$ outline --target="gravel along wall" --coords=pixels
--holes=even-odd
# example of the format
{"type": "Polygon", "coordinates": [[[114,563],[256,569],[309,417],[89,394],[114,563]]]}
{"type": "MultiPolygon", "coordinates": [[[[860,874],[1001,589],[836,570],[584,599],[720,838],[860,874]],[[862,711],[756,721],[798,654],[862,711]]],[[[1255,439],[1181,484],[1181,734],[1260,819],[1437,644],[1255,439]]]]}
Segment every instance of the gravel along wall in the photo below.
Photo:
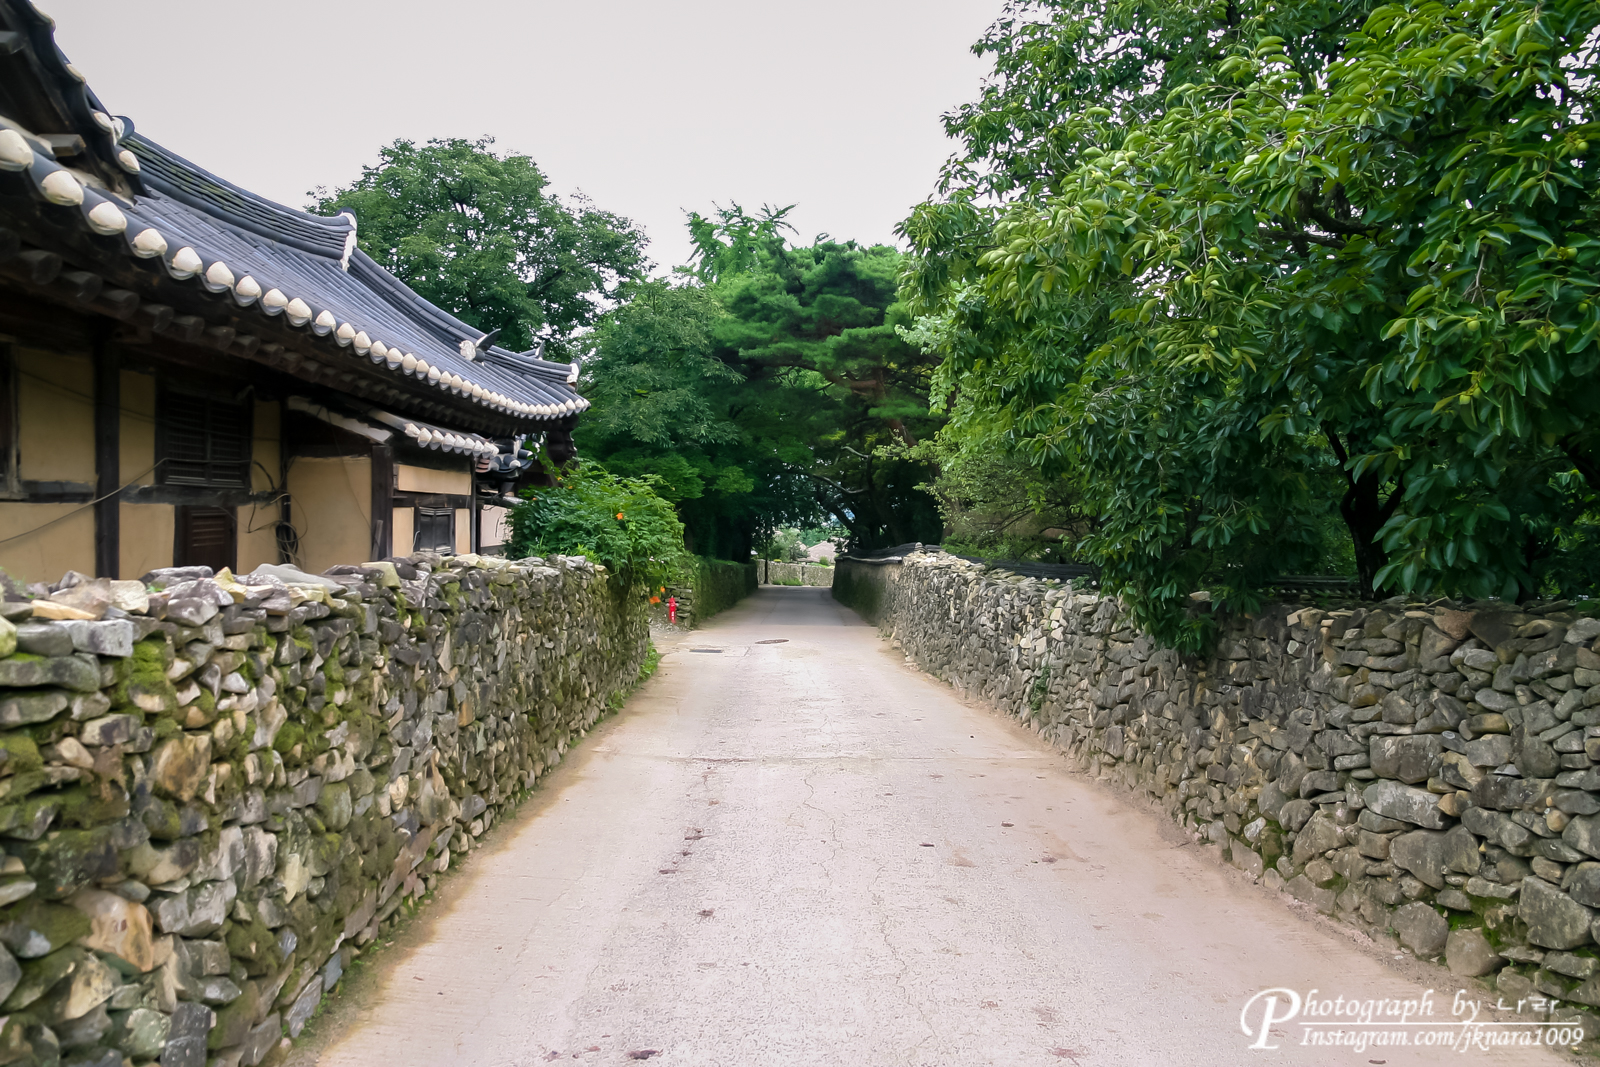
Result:
{"type": "MultiPolygon", "coordinates": [[[[1119,601],[1058,583],[1008,576],[934,551],[888,563],[841,560],[834,596],[880,626],[924,670],[1023,719],[1089,771],[1149,794],[1186,827],[1214,843],[1234,865],[1329,914],[1445,964],[1458,975],[1484,978],[1512,999],[1542,995],[1574,1005],[1600,1006],[1600,621],[1593,603],[1478,604],[1385,602],[1332,609],[1279,605],[1227,624],[1209,661],[1186,661],[1137,632],[1119,601]]],[[[1600,1019],[1589,1017],[1586,1033],[1600,1035],[1600,1019]]]]}
{"type": "Polygon", "coordinates": [[[571,557],[521,560],[418,555],[405,560],[334,568],[321,577],[273,566],[239,578],[205,568],[167,569],[128,583],[69,574],[48,596],[28,602],[11,586],[0,615],[0,1022],[0,1064],[195,1067],[276,1063],[360,947],[378,935],[544,773],[636,677],[649,643],[641,595],[621,593],[592,563],[571,557]]]}

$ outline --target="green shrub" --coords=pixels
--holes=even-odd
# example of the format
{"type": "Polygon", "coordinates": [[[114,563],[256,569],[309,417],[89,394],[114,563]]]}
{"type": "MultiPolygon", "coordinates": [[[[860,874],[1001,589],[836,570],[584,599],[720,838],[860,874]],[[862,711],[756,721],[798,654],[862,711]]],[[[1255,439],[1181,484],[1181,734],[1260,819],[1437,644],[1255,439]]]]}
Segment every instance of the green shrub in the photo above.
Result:
{"type": "Polygon", "coordinates": [[[513,558],[555,554],[580,555],[606,566],[624,585],[663,584],[690,560],[683,548],[684,529],[671,504],[656,493],[654,476],[626,478],[613,475],[592,462],[563,473],[555,487],[534,487],[522,491],[525,502],[510,511],[512,538],[508,551],[513,558]]]}

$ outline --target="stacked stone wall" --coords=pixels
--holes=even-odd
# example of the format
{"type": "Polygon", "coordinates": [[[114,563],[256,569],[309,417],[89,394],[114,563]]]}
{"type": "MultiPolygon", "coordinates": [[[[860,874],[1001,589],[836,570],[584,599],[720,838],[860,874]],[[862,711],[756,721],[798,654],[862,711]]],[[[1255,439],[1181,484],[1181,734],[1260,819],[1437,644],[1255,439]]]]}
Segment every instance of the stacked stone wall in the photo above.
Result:
{"type": "Polygon", "coordinates": [[[587,560],[559,557],[519,561],[425,555],[310,575],[271,566],[237,579],[202,568],[155,571],[142,582],[110,582],[73,575],[29,601],[11,586],[0,628],[0,1064],[221,1067],[277,1062],[355,955],[396,920],[539,778],[636,678],[649,641],[641,591],[622,592],[587,560]]]}
{"type": "MultiPolygon", "coordinates": [[[[1332,607],[1270,605],[1256,616],[1227,620],[1211,658],[1187,661],[1139,632],[1120,601],[1066,584],[1019,578],[931,551],[888,563],[841,560],[834,596],[876,623],[926,671],[1015,715],[1065,751],[1082,769],[1143,792],[1234,865],[1320,910],[1501,990],[1508,1001],[1545,998],[1556,1017],[1600,1005],[1600,629],[1594,604],[1410,603],[1400,600],[1332,607]]],[[[1587,1033],[1600,1033],[1600,1020],[1588,1017],[1587,1033]]]]}

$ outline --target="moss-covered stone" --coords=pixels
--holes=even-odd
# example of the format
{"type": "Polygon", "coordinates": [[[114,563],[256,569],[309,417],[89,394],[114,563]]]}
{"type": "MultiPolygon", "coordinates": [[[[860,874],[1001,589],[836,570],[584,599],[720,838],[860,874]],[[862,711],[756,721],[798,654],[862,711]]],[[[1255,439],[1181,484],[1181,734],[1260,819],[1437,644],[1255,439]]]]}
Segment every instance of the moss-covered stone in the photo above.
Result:
{"type": "Polygon", "coordinates": [[[245,905],[235,907],[235,917],[226,932],[225,939],[231,958],[242,963],[249,976],[260,976],[276,971],[284,962],[277,936],[260,918],[256,908],[245,905]],[[248,920],[241,920],[237,917],[242,912],[248,916],[248,920]]]}
{"type": "Polygon", "coordinates": [[[135,643],[133,654],[126,662],[111,696],[113,706],[122,711],[134,708],[153,713],[170,713],[177,708],[176,690],[166,673],[174,657],[173,649],[163,636],[152,636],[135,643]]]}
{"type": "Polygon", "coordinates": [[[241,984],[241,995],[227,1005],[216,1010],[216,1021],[207,1036],[207,1048],[213,1050],[229,1048],[239,1044],[245,1040],[251,1027],[261,1020],[265,1012],[258,983],[250,980],[241,984]]]}
{"type": "Polygon", "coordinates": [[[306,734],[306,728],[300,722],[286,722],[279,731],[272,746],[275,751],[287,755],[304,742],[306,734]]]}
{"type": "Polygon", "coordinates": [[[12,803],[0,804],[0,835],[27,841],[38,840],[53,823],[60,809],[60,798],[55,794],[38,793],[12,803]]]}
{"type": "Polygon", "coordinates": [[[0,940],[13,954],[22,959],[38,958],[60,949],[91,932],[90,919],[76,908],[33,898],[0,911],[0,940]]]}
{"type": "Polygon", "coordinates": [[[69,946],[37,959],[27,961],[22,964],[22,978],[1,1007],[12,1011],[24,1009],[35,1003],[59,983],[90,959],[88,951],[75,946],[69,946]]]}
{"type": "Polygon", "coordinates": [[[140,799],[136,812],[152,838],[160,840],[173,840],[183,835],[183,825],[178,805],[167,799],[151,795],[145,794],[140,799]]]}
{"type": "Polygon", "coordinates": [[[39,895],[48,900],[60,899],[91,882],[119,877],[125,871],[116,845],[117,831],[113,826],[99,826],[89,830],[65,830],[51,835],[48,839],[31,844],[19,850],[29,875],[37,882],[39,895]]]}
{"type": "Polygon", "coordinates": [[[62,824],[87,829],[127,817],[130,811],[129,797],[117,782],[103,780],[89,785],[79,785],[62,791],[57,795],[60,804],[59,819],[62,824]]]}
{"type": "Polygon", "coordinates": [[[43,766],[43,762],[35,742],[27,731],[9,731],[0,734],[0,774],[27,772],[36,770],[43,766]]]}

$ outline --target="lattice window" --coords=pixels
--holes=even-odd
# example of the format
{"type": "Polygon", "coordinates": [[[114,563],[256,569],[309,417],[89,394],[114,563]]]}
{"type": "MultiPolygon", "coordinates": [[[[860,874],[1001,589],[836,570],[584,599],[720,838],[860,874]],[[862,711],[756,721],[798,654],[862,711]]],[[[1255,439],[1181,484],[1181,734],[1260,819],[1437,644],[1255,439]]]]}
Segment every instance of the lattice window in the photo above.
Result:
{"type": "Polygon", "coordinates": [[[165,484],[203,486],[223,488],[248,488],[251,450],[251,410],[249,404],[168,390],[163,393],[158,422],[161,434],[161,479],[165,484]]]}

